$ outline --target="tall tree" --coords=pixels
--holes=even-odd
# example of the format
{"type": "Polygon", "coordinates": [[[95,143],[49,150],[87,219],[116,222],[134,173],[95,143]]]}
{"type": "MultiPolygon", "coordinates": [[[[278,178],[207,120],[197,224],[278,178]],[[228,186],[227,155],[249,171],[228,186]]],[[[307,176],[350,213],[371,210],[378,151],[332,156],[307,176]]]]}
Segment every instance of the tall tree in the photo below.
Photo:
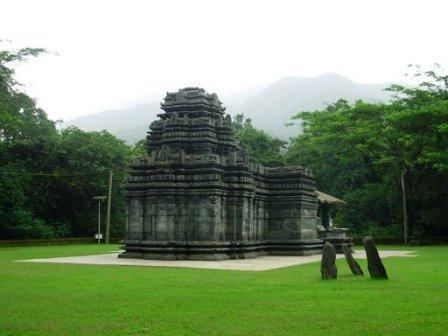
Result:
{"type": "Polygon", "coordinates": [[[341,100],[321,111],[300,113],[294,117],[302,121],[305,132],[293,139],[286,158],[290,163],[309,164],[313,169],[321,188],[345,198],[351,205],[338,211],[339,220],[350,225],[360,233],[394,234],[401,232],[406,243],[413,228],[415,235],[447,234],[446,216],[448,209],[446,203],[448,195],[446,190],[448,157],[447,128],[448,116],[447,77],[431,71],[424,73],[428,78],[417,87],[410,88],[394,85],[388,89],[396,94],[394,100],[386,104],[368,104],[360,102],[350,105],[341,100]],[[400,227],[400,223],[404,218],[404,225],[400,227]]]}

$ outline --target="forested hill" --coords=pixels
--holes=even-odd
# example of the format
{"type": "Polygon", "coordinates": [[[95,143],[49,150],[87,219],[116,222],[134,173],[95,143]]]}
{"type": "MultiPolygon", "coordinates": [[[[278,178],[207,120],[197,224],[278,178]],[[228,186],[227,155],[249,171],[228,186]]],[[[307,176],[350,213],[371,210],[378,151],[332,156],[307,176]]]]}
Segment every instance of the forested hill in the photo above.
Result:
{"type": "MultiPolygon", "coordinates": [[[[370,102],[380,102],[388,99],[388,94],[382,90],[387,84],[365,84],[357,83],[337,74],[325,74],[317,77],[286,77],[268,85],[260,86],[226,96],[222,96],[217,92],[230,114],[234,115],[243,113],[253,121],[254,126],[264,129],[273,135],[284,139],[297,134],[297,128],[284,126],[292,115],[302,110],[312,110],[322,108],[325,104],[332,103],[342,97],[350,102],[360,99],[370,102]]],[[[106,129],[115,135],[131,143],[135,142],[145,137],[150,122],[155,119],[160,111],[160,102],[163,97],[155,101],[138,104],[132,107],[107,111],[80,117],[67,123],[88,131],[101,130],[106,129]]]]}
{"type": "Polygon", "coordinates": [[[105,129],[120,138],[127,141],[130,145],[145,137],[149,127],[149,123],[157,117],[157,114],[161,113],[160,106],[160,101],[154,101],[139,104],[128,108],[104,111],[94,114],[83,116],[67,123],[69,125],[75,126],[85,131],[99,131],[105,129]]]}
{"type": "Polygon", "coordinates": [[[285,123],[289,122],[291,117],[298,112],[321,109],[326,105],[334,102],[341,98],[351,102],[358,100],[363,100],[367,102],[382,102],[388,100],[389,94],[383,90],[388,84],[363,84],[357,83],[337,74],[330,73],[319,76],[306,78],[298,77],[286,77],[268,86],[259,92],[248,97],[242,102],[238,104],[233,104],[232,100],[224,101],[227,107],[228,112],[232,114],[243,113],[248,117],[252,119],[254,126],[262,129],[266,131],[270,134],[286,140],[290,137],[297,135],[297,128],[291,127],[285,127],[285,123]]]}

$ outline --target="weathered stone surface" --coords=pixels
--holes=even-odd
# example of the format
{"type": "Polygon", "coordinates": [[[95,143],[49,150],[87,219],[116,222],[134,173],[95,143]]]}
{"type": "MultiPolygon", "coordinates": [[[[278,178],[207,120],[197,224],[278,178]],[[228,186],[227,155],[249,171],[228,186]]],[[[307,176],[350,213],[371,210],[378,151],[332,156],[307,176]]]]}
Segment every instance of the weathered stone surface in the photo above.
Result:
{"type": "Polygon", "coordinates": [[[336,259],[336,253],[335,248],[331,243],[327,242],[323,245],[322,253],[321,266],[321,271],[322,279],[325,280],[332,279],[336,279],[337,277],[337,268],[335,263],[336,259]]]}
{"type": "Polygon", "coordinates": [[[342,244],[342,250],[344,254],[346,260],[352,273],[355,275],[364,275],[362,270],[360,266],[353,256],[350,248],[348,244],[342,244]]]}
{"type": "Polygon", "coordinates": [[[368,236],[363,239],[363,245],[364,245],[367,257],[368,268],[371,278],[378,279],[388,279],[388,275],[380,257],[377,249],[374,243],[373,238],[368,236]]]}
{"type": "Polygon", "coordinates": [[[225,109],[215,94],[210,94],[199,88],[186,88],[173,93],[168,93],[161,106],[165,113],[159,115],[160,119],[151,123],[147,145],[147,156],[136,159],[131,165],[128,180],[125,185],[126,209],[126,224],[125,251],[120,257],[155,259],[203,259],[208,260],[252,258],[265,254],[300,255],[319,253],[323,242],[317,236],[317,202],[315,181],[307,169],[300,167],[265,167],[251,160],[245,151],[239,145],[233,133],[230,116],[224,114],[225,109]]]}

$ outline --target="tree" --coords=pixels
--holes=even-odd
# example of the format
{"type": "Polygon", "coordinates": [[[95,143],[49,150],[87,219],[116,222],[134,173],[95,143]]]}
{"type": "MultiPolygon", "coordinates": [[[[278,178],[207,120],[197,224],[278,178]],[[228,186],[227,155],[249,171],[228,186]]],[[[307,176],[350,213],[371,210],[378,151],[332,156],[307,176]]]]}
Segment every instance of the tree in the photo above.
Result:
{"type": "Polygon", "coordinates": [[[236,137],[240,142],[242,146],[248,153],[252,157],[257,161],[267,166],[280,166],[284,165],[284,159],[281,151],[285,148],[286,142],[271,136],[264,131],[258,129],[253,126],[250,118],[245,118],[244,114],[237,114],[232,124],[236,137]]]}
{"type": "Polygon", "coordinates": [[[92,202],[92,197],[100,195],[107,195],[108,178],[109,168],[114,171],[114,180],[112,192],[112,205],[111,224],[112,234],[117,234],[124,230],[124,203],[121,186],[125,176],[130,157],[130,149],[123,140],[118,139],[106,131],[98,132],[85,132],[73,127],[61,131],[59,151],[59,160],[62,164],[58,168],[59,177],[54,181],[54,188],[51,194],[56,196],[52,208],[56,210],[50,217],[66,220],[70,226],[70,231],[74,236],[91,235],[95,232],[96,212],[96,203],[92,202]],[[73,176],[69,176],[71,172],[76,172],[73,176]]]}
{"type": "MultiPolygon", "coordinates": [[[[425,192],[421,190],[422,185],[429,186],[435,181],[446,182],[443,178],[448,171],[448,75],[439,74],[440,69],[438,65],[436,70],[422,71],[419,66],[409,65],[416,69],[414,76],[423,77],[423,81],[415,88],[407,88],[396,84],[387,89],[395,94],[395,100],[392,104],[392,111],[388,117],[390,126],[388,134],[392,144],[398,144],[394,149],[391,158],[398,160],[403,168],[401,176],[403,207],[404,235],[404,240],[407,244],[411,228],[409,223],[408,204],[417,192],[425,192]]],[[[446,198],[446,193],[439,189],[434,199],[435,203],[442,198],[446,198]]],[[[441,217],[446,215],[446,211],[441,210],[441,217]]],[[[441,203],[439,209],[444,209],[441,203]]]]}
{"type": "Polygon", "coordinates": [[[20,90],[20,86],[14,78],[13,64],[30,56],[37,56],[45,50],[24,48],[16,51],[0,51],[0,235],[1,239],[16,238],[48,238],[64,236],[92,236],[96,226],[96,206],[91,197],[98,195],[107,195],[108,170],[113,168],[115,181],[113,190],[112,219],[112,234],[119,236],[124,229],[124,214],[121,187],[131,155],[131,149],[122,141],[107,132],[84,132],[76,128],[69,128],[59,132],[56,128],[54,122],[48,119],[44,111],[36,107],[35,101],[20,90]]]}
{"type": "Polygon", "coordinates": [[[424,73],[430,80],[423,81],[417,88],[405,88],[396,84],[388,89],[396,94],[394,100],[386,104],[368,104],[361,101],[351,105],[341,100],[321,111],[300,113],[294,118],[302,121],[304,132],[293,139],[287,154],[287,161],[291,163],[310,165],[314,172],[321,188],[346,199],[351,205],[337,212],[339,222],[348,222],[357,233],[403,234],[406,243],[413,228],[415,234],[446,234],[447,194],[445,186],[447,182],[448,146],[447,140],[448,106],[447,76],[442,76],[433,71],[424,73]],[[404,224],[402,230],[399,223],[403,218],[404,224]],[[400,209],[399,203],[403,204],[404,214],[400,209]]]}
{"type": "Polygon", "coordinates": [[[145,156],[147,155],[147,141],[146,139],[142,139],[138,141],[137,141],[132,148],[131,153],[131,157],[133,158],[145,156]]]}
{"type": "Polygon", "coordinates": [[[56,132],[54,123],[48,120],[43,110],[37,108],[34,100],[19,90],[20,85],[14,78],[15,73],[12,65],[17,62],[24,62],[27,58],[37,56],[46,51],[42,49],[25,48],[13,51],[0,50],[0,195],[0,217],[2,221],[0,227],[0,236],[5,238],[29,237],[47,237],[52,236],[55,230],[47,225],[30,211],[28,192],[32,183],[30,176],[26,174],[30,166],[39,166],[42,162],[38,159],[42,153],[54,139],[56,132]]]}

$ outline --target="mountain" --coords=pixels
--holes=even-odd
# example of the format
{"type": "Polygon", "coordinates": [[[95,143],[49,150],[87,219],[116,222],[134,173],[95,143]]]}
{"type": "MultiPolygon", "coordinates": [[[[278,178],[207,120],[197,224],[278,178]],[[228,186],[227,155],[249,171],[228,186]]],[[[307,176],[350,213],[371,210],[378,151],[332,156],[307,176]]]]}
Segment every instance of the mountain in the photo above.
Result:
{"type": "Polygon", "coordinates": [[[79,117],[66,123],[68,125],[72,125],[86,131],[97,131],[105,129],[120,138],[124,139],[129,143],[133,143],[145,137],[150,122],[157,118],[157,114],[161,113],[159,100],[147,103],[143,103],[126,108],[114,110],[108,110],[93,114],[79,117]]]}
{"type": "MultiPolygon", "coordinates": [[[[275,136],[286,139],[300,131],[297,126],[288,127],[284,126],[296,112],[319,109],[329,103],[333,103],[340,98],[353,102],[359,99],[369,102],[376,102],[387,101],[390,96],[382,90],[388,84],[365,84],[357,83],[337,74],[330,73],[314,77],[286,77],[268,85],[262,85],[246,90],[234,93],[220,98],[227,108],[227,112],[232,115],[243,113],[252,120],[254,125],[265,130],[275,136]]],[[[141,103],[127,108],[105,111],[90,115],[82,116],[67,123],[88,131],[106,129],[129,143],[133,143],[145,137],[150,122],[157,118],[157,114],[161,113],[160,106],[161,96],[159,101],[141,103]]]]}
{"type": "Polygon", "coordinates": [[[243,113],[248,117],[252,119],[254,126],[261,128],[274,135],[283,139],[286,139],[298,133],[298,126],[286,127],[284,123],[288,123],[293,115],[301,111],[315,110],[320,109],[327,104],[332,103],[342,98],[352,102],[360,99],[369,102],[379,102],[389,100],[389,94],[383,91],[387,84],[364,84],[356,83],[342,76],[330,73],[315,77],[304,78],[300,77],[286,77],[268,86],[260,92],[247,98],[243,103],[234,105],[228,103],[227,111],[232,114],[243,113]]]}

